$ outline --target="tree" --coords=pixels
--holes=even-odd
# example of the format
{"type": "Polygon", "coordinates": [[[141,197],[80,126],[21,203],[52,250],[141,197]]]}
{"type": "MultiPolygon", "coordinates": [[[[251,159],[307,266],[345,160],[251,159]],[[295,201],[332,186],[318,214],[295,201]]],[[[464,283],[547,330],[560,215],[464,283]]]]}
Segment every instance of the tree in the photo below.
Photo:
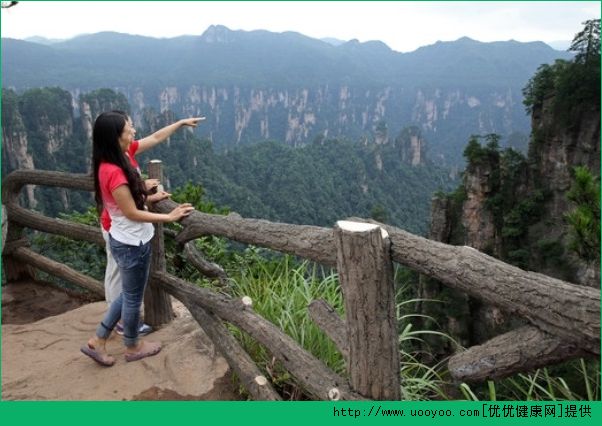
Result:
{"type": "Polygon", "coordinates": [[[572,186],[566,195],[569,200],[576,204],[575,209],[566,215],[566,219],[570,226],[571,241],[568,247],[588,262],[596,261],[600,262],[600,184],[599,177],[594,177],[586,167],[579,166],[574,169],[574,180],[572,186]]]}
{"type": "Polygon", "coordinates": [[[534,76],[530,78],[527,84],[522,91],[524,98],[523,103],[528,114],[532,113],[534,108],[542,107],[541,106],[546,96],[553,92],[555,85],[554,83],[557,72],[566,61],[561,60],[557,60],[554,66],[543,64],[539,66],[534,76]]]}
{"type": "Polygon", "coordinates": [[[588,63],[595,58],[599,59],[601,51],[600,38],[600,27],[601,19],[594,19],[583,22],[584,29],[575,36],[568,50],[576,52],[575,62],[587,64],[588,63]]]}
{"type": "Polygon", "coordinates": [[[474,165],[481,161],[483,154],[483,150],[476,135],[471,135],[468,143],[463,153],[464,156],[467,161],[469,166],[474,165]]]}

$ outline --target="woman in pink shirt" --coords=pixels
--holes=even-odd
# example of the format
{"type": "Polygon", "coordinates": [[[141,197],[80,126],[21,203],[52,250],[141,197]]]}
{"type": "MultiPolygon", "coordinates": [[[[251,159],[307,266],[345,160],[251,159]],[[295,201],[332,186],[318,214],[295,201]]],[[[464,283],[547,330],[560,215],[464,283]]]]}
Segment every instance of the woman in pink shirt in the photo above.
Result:
{"type": "Polygon", "coordinates": [[[145,203],[148,192],[139,174],[132,166],[126,155],[130,146],[134,139],[135,130],[123,114],[115,112],[105,112],[96,119],[93,131],[93,168],[95,188],[95,198],[99,211],[106,210],[111,219],[109,242],[112,254],[118,266],[122,281],[122,294],[112,302],[105,316],[96,329],[96,334],[80,350],[103,366],[112,366],[116,360],[106,352],[106,341],[119,320],[123,321],[125,352],[125,361],[133,361],[157,354],[161,349],[160,342],[142,341],[138,338],[141,303],[148,278],[150,262],[150,241],[154,233],[154,228],[150,223],[163,223],[176,221],[190,214],[194,208],[189,204],[181,204],[168,214],[160,214],[147,211],[145,203]]]}
{"type": "MultiPolygon", "coordinates": [[[[148,150],[168,139],[174,133],[179,129],[183,127],[196,127],[206,117],[193,117],[180,120],[162,128],[150,135],[139,140],[134,139],[127,149],[126,156],[136,171],[140,174],[140,169],[135,156],[148,150]]],[[[100,218],[102,234],[106,245],[107,261],[104,279],[105,299],[109,306],[121,293],[121,277],[119,273],[119,269],[111,253],[109,241],[109,235],[111,224],[111,219],[106,209],[103,209],[100,218]]],[[[160,191],[147,197],[147,202],[157,202],[170,196],[166,191],[160,191]]],[[[139,335],[144,336],[153,331],[152,327],[146,324],[141,320],[139,326],[139,335]]],[[[147,179],[145,182],[147,190],[157,189],[160,182],[156,179],[147,179]]],[[[123,115],[130,125],[133,127],[132,121],[128,114],[123,111],[113,110],[112,112],[123,115]]],[[[123,325],[120,320],[116,326],[117,333],[123,335],[123,325]]],[[[133,131],[135,135],[135,129],[133,131]]]]}

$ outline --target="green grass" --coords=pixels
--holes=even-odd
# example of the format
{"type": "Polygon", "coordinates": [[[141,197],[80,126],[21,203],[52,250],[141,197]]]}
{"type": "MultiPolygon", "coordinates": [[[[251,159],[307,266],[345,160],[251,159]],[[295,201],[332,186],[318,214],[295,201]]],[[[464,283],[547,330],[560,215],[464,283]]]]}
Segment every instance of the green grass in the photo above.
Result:
{"type": "Polygon", "coordinates": [[[600,363],[598,359],[591,360],[577,359],[556,367],[548,367],[539,369],[532,373],[528,374],[521,373],[509,378],[495,382],[487,381],[487,389],[479,390],[479,386],[472,388],[466,383],[460,384],[460,389],[467,400],[487,400],[496,401],[499,393],[499,399],[529,401],[547,401],[580,400],[595,401],[600,399],[600,363]],[[558,374],[564,374],[564,378],[558,374]]]}
{"type": "MultiPolygon", "coordinates": [[[[275,255],[267,250],[249,247],[225,267],[231,279],[228,289],[219,288],[236,298],[247,296],[252,299],[254,311],[277,326],[335,372],[343,376],[347,375],[344,359],[330,339],[311,320],[307,307],[313,300],[324,299],[343,317],[344,305],[337,273],[306,261],[297,261],[294,257],[275,255]]],[[[397,295],[397,312],[401,357],[401,393],[404,400],[447,399],[442,389],[441,365],[430,367],[420,362],[418,354],[413,350],[426,332],[446,336],[442,333],[414,330],[412,322],[419,317],[411,311],[418,300],[408,298],[411,283],[407,280],[400,283],[406,275],[397,268],[395,281],[399,284],[397,295]]],[[[236,327],[229,326],[234,335],[285,398],[292,399],[306,399],[302,388],[281,366],[262,345],[236,327]]],[[[209,281],[200,278],[199,285],[213,287],[209,281]]]]}

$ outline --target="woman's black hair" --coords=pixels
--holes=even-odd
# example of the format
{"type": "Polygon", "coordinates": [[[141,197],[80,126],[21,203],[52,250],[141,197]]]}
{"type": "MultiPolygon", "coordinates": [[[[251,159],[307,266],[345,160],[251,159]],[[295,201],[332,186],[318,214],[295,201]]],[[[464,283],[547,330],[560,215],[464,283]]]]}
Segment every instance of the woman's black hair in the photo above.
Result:
{"type": "Polygon", "coordinates": [[[100,114],[95,121],[93,131],[93,157],[92,161],[95,190],[95,199],[99,214],[102,210],[103,206],[99,178],[99,169],[102,162],[110,163],[116,165],[122,169],[125,175],[136,206],[140,210],[144,210],[144,205],[147,193],[144,183],[138,173],[132,166],[130,162],[123,153],[119,144],[119,140],[128,119],[128,115],[120,111],[113,111],[100,114]]]}

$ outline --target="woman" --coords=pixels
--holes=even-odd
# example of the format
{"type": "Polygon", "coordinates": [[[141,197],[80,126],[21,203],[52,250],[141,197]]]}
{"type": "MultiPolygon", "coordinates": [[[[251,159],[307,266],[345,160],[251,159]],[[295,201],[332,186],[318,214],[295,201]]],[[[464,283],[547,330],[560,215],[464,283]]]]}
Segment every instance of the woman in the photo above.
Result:
{"type": "Polygon", "coordinates": [[[194,208],[189,204],[181,204],[168,214],[149,213],[145,208],[145,200],[148,193],[140,176],[132,166],[126,155],[136,133],[130,122],[119,112],[105,112],[96,119],[93,131],[93,168],[95,188],[95,198],[99,211],[105,208],[111,218],[109,241],[110,248],[118,266],[122,281],[122,291],[119,297],[111,304],[107,313],[97,328],[96,333],[81,350],[101,365],[112,366],[116,360],[106,352],[106,341],[119,320],[123,321],[123,340],[126,347],[125,354],[126,361],[133,361],[157,354],[162,349],[159,342],[142,341],[138,340],[138,327],[142,300],[149,273],[150,259],[150,241],[154,233],[154,228],[150,223],[163,223],[176,221],[190,214],[194,208]]]}
{"type": "MultiPolygon", "coordinates": [[[[141,173],[138,163],[135,156],[150,149],[166,140],[179,129],[183,127],[196,127],[206,117],[190,117],[192,118],[183,119],[173,123],[158,130],[152,134],[139,140],[134,139],[127,149],[126,156],[132,166],[140,175],[141,173]]],[[[118,267],[111,253],[108,236],[110,231],[111,219],[107,211],[103,209],[100,218],[102,234],[106,245],[107,262],[104,279],[105,299],[109,306],[121,293],[121,278],[118,267]]],[[[170,194],[164,191],[160,191],[147,197],[147,202],[157,202],[169,197],[170,194]]],[[[146,335],[153,331],[152,327],[140,321],[139,328],[139,335],[142,336],[146,335]]],[[[157,179],[146,179],[144,187],[148,190],[156,189],[160,183],[157,179]]],[[[133,128],[132,119],[124,111],[115,110],[111,111],[122,115],[133,128]]],[[[116,332],[123,336],[123,325],[121,321],[116,324],[116,332]]],[[[133,131],[135,136],[135,128],[133,131]]]]}

